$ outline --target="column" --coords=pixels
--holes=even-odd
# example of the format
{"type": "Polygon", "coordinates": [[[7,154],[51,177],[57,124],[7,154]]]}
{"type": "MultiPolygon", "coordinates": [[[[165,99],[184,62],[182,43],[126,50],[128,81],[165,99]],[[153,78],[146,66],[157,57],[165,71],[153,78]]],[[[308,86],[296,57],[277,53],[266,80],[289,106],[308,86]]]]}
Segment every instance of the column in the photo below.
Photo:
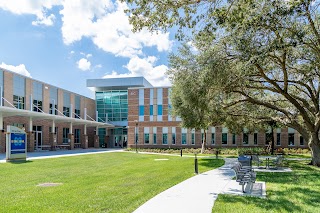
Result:
{"type": "Polygon", "coordinates": [[[34,139],[35,141],[34,137],[34,133],[31,131],[30,130],[27,134],[27,152],[34,152],[34,139]]]}
{"type": "Polygon", "coordinates": [[[100,147],[99,144],[99,137],[98,133],[99,129],[100,128],[96,127],[96,134],[94,136],[94,148],[99,148],[100,147]]]}
{"type": "Polygon", "coordinates": [[[81,147],[84,149],[88,149],[88,140],[87,129],[87,125],[84,125],[84,133],[81,138],[81,147]]]}
{"type": "Polygon", "coordinates": [[[52,123],[51,132],[49,134],[49,142],[51,147],[51,151],[55,151],[56,150],[57,140],[57,136],[55,130],[55,122],[53,119],[52,123]]]}
{"type": "Polygon", "coordinates": [[[74,135],[71,133],[69,133],[68,138],[68,142],[70,146],[70,148],[68,149],[73,150],[74,148],[74,135]]]}
{"type": "Polygon", "coordinates": [[[6,151],[6,133],[0,130],[0,153],[5,153],[6,151]]]}

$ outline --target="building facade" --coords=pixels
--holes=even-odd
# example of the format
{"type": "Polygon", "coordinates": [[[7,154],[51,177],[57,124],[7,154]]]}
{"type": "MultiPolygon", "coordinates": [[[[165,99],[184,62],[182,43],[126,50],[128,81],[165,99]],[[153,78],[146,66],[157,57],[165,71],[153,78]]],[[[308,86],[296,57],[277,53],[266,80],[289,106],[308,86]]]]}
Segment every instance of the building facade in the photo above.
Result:
{"type": "Polygon", "coordinates": [[[99,138],[97,132],[98,128],[113,128],[113,125],[99,121],[96,111],[96,105],[95,100],[77,94],[18,74],[5,69],[0,68],[0,152],[5,152],[6,141],[5,143],[6,129],[7,125],[11,125],[19,127],[23,129],[27,132],[27,146],[29,152],[47,149],[52,150],[59,148],[66,148],[71,149],[78,148],[99,147],[99,138]]]}
{"type": "MultiPolygon", "coordinates": [[[[106,146],[111,147],[117,147],[127,145],[128,147],[149,148],[197,148],[201,147],[204,136],[204,132],[199,130],[182,128],[180,127],[181,119],[171,116],[170,112],[171,104],[169,96],[170,91],[170,87],[154,87],[142,77],[137,77],[133,78],[101,79],[92,79],[87,81],[87,86],[94,88],[96,95],[97,110],[100,117],[115,125],[115,129],[103,130],[99,130],[99,137],[102,138],[108,137],[106,146]]],[[[207,147],[263,147],[268,146],[272,136],[270,132],[259,132],[249,133],[245,130],[240,134],[234,134],[226,128],[221,126],[211,127],[207,130],[207,147]]],[[[299,133],[291,128],[283,128],[274,130],[275,148],[308,148],[307,144],[299,133]]]]}
{"type": "MultiPolygon", "coordinates": [[[[200,148],[204,137],[204,131],[183,128],[180,126],[181,120],[170,115],[171,104],[169,96],[171,87],[153,87],[147,80],[142,77],[99,79],[87,79],[87,86],[95,90],[95,99],[88,98],[34,79],[0,68],[0,152],[6,152],[6,126],[11,125],[24,129],[27,133],[27,146],[29,152],[47,149],[52,150],[65,148],[70,149],[96,147],[108,147],[112,148],[123,147],[154,148],[200,148]]],[[[244,130],[241,134],[234,134],[225,127],[217,126],[207,129],[207,147],[263,147],[268,146],[271,139],[271,132],[260,132],[248,133],[244,130]]],[[[308,148],[307,144],[298,132],[290,128],[283,128],[274,130],[275,148],[308,148]]]]}

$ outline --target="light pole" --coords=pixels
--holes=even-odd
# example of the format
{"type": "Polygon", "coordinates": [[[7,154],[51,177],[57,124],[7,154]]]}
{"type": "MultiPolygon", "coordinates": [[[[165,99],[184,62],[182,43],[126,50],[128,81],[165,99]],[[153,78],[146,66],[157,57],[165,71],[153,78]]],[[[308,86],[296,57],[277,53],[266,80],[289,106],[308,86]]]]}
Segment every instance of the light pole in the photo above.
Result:
{"type": "Polygon", "coordinates": [[[135,137],[134,135],[135,140],[134,138],[135,141],[136,153],[138,152],[137,149],[137,145],[138,141],[137,132],[138,120],[133,121],[135,122],[135,137]]]}

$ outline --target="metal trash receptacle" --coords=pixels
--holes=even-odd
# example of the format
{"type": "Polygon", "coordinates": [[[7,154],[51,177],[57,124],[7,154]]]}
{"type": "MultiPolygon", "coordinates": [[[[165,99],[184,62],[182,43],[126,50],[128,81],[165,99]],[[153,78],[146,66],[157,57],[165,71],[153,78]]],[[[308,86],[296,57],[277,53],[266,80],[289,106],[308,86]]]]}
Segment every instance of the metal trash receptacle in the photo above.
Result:
{"type": "Polygon", "coordinates": [[[243,155],[245,156],[240,156],[239,155],[238,160],[242,165],[243,166],[252,166],[251,157],[252,156],[247,156],[243,155]]]}

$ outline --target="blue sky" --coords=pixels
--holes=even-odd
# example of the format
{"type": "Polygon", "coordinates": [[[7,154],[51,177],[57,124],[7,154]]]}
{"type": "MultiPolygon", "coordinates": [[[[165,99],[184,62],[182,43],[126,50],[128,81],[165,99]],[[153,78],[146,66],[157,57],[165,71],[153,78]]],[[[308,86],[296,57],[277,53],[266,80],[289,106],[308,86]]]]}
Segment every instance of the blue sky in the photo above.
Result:
{"type": "Polygon", "coordinates": [[[128,6],[117,1],[105,0],[11,0],[0,0],[0,25],[1,29],[0,44],[0,67],[26,75],[38,80],[93,98],[95,93],[86,88],[86,79],[113,77],[144,76],[155,86],[163,86],[171,84],[164,74],[167,69],[167,56],[176,44],[173,33],[163,33],[153,34],[145,30],[138,33],[132,33],[126,15],[122,11],[128,6]]]}

